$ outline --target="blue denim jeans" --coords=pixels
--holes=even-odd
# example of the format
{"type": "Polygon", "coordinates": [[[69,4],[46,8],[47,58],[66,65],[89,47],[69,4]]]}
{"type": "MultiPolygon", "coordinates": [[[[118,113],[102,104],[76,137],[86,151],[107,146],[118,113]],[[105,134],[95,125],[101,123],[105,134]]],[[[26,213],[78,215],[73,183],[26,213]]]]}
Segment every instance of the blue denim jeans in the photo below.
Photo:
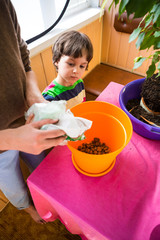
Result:
{"type": "Polygon", "coordinates": [[[19,155],[21,156],[22,160],[24,160],[27,165],[28,166],[30,171],[33,171],[40,163],[45,157],[45,153],[43,151],[42,153],[38,155],[34,155],[20,152],[15,150],[10,150],[0,154],[0,188],[1,190],[12,204],[18,209],[24,209],[29,207],[30,203],[30,199],[28,195],[28,190],[21,171],[20,164],[19,155]]]}

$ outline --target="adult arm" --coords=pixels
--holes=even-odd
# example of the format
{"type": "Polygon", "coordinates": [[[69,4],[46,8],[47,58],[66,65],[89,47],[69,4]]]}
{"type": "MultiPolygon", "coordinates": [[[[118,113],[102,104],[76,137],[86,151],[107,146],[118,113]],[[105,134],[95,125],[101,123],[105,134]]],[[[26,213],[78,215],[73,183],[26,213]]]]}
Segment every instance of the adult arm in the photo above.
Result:
{"type": "Polygon", "coordinates": [[[47,102],[49,101],[45,100],[38,86],[36,76],[34,72],[33,71],[30,71],[26,72],[26,99],[28,107],[30,107],[32,104],[37,103],[47,102]]]}
{"type": "Polygon", "coordinates": [[[11,2],[10,3],[10,10],[13,21],[16,34],[18,42],[20,52],[22,61],[23,63],[24,69],[26,73],[26,90],[25,95],[26,93],[26,99],[28,107],[35,103],[46,102],[47,102],[43,97],[37,83],[36,75],[35,74],[32,70],[30,65],[29,52],[28,47],[25,41],[22,39],[21,34],[21,30],[18,22],[16,13],[14,8],[11,2]]]}
{"type": "Polygon", "coordinates": [[[1,138],[0,145],[0,149],[1,151],[8,150],[17,150],[25,152],[34,154],[38,154],[44,150],[58,145],[63,141],[65,140],[64,131],[60,130],[40,130],[41,127],[45,124],[52,124],[58,121],[54,120],[48,119],[45,119],[40,121],[30,123],[14,129],[10,129],[2,130],[0,132],[0,140],[1,138]]]}

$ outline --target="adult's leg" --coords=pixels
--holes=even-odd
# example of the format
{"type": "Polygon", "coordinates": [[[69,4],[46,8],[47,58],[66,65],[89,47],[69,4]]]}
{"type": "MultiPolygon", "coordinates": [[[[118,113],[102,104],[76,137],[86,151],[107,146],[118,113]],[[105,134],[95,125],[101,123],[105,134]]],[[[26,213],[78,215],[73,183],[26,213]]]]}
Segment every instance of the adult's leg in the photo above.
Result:
{"type": "Polygon", "coordinates": [[[28,167],[31,173],[38,165],[39,165],[46,156],[46,154],[44,150],[43,152],[37,155],[35,155],[23,152],[20,152],[20,155],[22,159],[26,164],[28,167]]]}
{"type": "Polygon", "coordinates": [[[25,182],[20,168],[19,159],[19,151],[11,150],[10,150],[0,154],[0,188],[5,195],[8,199],[17,209],[21,209],[28,208],[30,204],[30,199],[29,199],[27,187],[25,182]]]}
{"type": "Polygon", "coordinates": [[[16,208],[20,210],[23,209],[28,213],[29,213],[33,220],[37,222],[38,223],[42,223],[44,222],[39,215],[31,202],[29,197],[28,195],[28,191],[27,186],[23,178],[23,176],[20,168],[19,157],[19,151],[11,150],[5,152],[0,154],[0,188],[5,195],[8,199],[16,208]]]}

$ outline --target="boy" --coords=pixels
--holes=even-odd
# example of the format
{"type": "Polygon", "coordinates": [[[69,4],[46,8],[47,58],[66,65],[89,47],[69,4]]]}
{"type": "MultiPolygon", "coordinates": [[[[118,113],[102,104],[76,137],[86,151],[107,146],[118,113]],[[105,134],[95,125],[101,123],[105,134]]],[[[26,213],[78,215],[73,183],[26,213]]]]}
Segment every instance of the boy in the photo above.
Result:
{"type": "Polygon", "coordinates": [[[87,70],[89,62],[90,62],[93,56],[93,47],[91,42],[87,35],[84,34],[77,31],[69,31],[62,34],[56,41],[53,47],[53,63],[55,66],[58,73],[57,78],[53,80],[49,86],[44,90],[42,94],[45,99],[49,101],[56,100],[67,100],[67,106],[66,104],[67,110],[74,106],[86,100],[85,92],[84,87],[83,81],[81,78],[85,70],[87,70]]]}

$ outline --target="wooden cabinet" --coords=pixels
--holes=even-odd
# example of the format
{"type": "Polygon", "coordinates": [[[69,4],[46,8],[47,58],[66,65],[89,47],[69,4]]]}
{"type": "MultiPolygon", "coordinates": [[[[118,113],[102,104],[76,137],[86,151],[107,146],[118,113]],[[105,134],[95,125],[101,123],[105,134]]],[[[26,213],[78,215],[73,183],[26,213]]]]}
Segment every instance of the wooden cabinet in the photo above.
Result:
{"type": "Polygon", "coordinates": [[[41,53],[41,56],[42,60],[45,73],[47,84],[48,84],[55,78],[56,78],[57,75],[55,67],[53,64],[52,59],[52,47],[51,47],[47,49],[41,53]]]}
{"type": "Polygon", "coordinates": [[[90,39],[92,43],[93,47],[93,58],[89,64],[88,71],[86,71],[83,77],[84,77],[99,64],[100,64],[101,58],[101,47],[102,29],[102,21],[99,21],[99,19],[95,20],[97,21],[91,22],[93,23],[87,25],[79,30],[81,32],[85,33],[90,39]]]}
{"type": "Polygon", "coordinates": [[[46,86],[47,86],[47,82],[44,68],[42,60],[41,54],[39,54],[31,58],[31,66],[36,75],[38,83],[38,85],[41,91],[43,91],[46,86]]]}

